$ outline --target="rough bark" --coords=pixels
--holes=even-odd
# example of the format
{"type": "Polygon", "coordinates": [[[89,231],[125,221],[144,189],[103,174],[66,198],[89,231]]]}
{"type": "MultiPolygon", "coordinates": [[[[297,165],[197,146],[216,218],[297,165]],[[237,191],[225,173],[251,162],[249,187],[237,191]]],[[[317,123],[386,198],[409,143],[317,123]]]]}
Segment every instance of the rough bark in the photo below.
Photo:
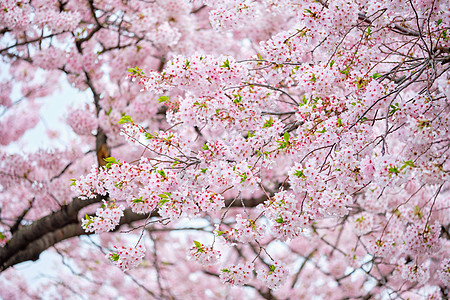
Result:
{"type": "MultiPolygon", "coordinates": [[[[5,247],[0,248],[0,272],[19,263],[31,260],[36,261],[42,252],[54,245],[64,240],[75,237],[92,234],[84,231],[81,226],[81,222],[78,215],[80,210],[92,204],[99,202],[107,197],[98,197],[92,199],[82,200],[76,197],[73,202],[63,207],[58,211],[51,214],[30,224],[19,228],[5,247]]],[[[121,226],[131,224],[134,222],[147,219],[149,215],[144,215],[136,214],[127,209],[124,213],[119,225],[115,230],[120,230],[121,226]]],[[[246,207],[254,207],[259,204],[264,202],[267,198],[265,195],[258,198],[252,198],[243,200],[246,207]]],[[[238,199],[228,199],[226,202],[226,207],[242,207],[242,202],[238,199]]],[[[154,211],[150,217],[159,217],[154,211]]]]}

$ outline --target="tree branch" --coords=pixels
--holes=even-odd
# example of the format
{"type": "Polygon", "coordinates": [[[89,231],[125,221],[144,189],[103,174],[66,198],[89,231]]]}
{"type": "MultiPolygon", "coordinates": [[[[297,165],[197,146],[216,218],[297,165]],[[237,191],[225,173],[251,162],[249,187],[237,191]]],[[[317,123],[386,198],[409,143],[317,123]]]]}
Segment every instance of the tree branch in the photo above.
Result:
{"type": "MultiPolygon", "coordinates": [[[[92,199],[82,200],[76,197],[73,202],[54,213],[18,230],[4,248],[0,248],[0,272],[16,264],[30,260],[36,261],[42,252],[62,241],[74,237],[93,234],[94,233],[87,233],[82,229],[78,214],[81,209],[107,198],[99,196],[92,199]]],[[[134,222],[147,219],[150,215],[135,214],[130,209],[126,209],[115,231],[119,231],[121,226],[131,224],[134,222]]],[[[268,199],[265,195],[258,198],[252,198],[245,200],[245,207],[254,207],[268,199]]],[[[232,203],[233,199],[228,199],[225,204],[227,208],[231,203],[231,207],[242,207],[242,203],[239,200],[232,203]]],[[[149,217],[159,217],[155,210],[149,217]]]]}
{"type": "MultiPolygon", "coordinates": [[[[21,251],[29,247],[33,243],[44,237],[47,234],[55,232],[59,229],[71,224],[78,224],[78,212],[83,208],[89,205],[100,201],[106,197],[97,196],[99,197],[85,200],[81,200],[80,198],[75,198],[70,204],[63,206],[60,210],[38,220],[29,225],[19,228],[14,234],[10,241],[2,248],[0,248],[0,272],[6,269],[6,262],[10,261],[13,257],[18,255],[21,251]]],[[[29,259],[36,260],[42,251],[42,250],[29,257],[29,259]]]]}

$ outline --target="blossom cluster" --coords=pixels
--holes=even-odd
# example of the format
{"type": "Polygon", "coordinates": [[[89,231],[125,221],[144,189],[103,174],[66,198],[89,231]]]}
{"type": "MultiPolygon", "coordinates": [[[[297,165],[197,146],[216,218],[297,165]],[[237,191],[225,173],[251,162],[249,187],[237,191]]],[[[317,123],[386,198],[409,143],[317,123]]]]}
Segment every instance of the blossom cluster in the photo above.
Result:
{"type": "Polygon", "coordinates": [[[266,208],[264,213],[272,223],[272,227],[271,228],[273,235],[282,240],[286,240],[295,238],[303,231],[302,228],[306,228],[310,222],[309,217],[296,208],[297,202],[295,199],[295,195],[286,191],[275,193],[275,196],[264,203],[264,208],[260,206],[260,210],[266,208]]]}
{"type": "Polygon", "coordinates": [[[92,113],[85,109],[76,109],[69,113],[66,121],[76,134],[81,135],[92,135],[93,130],[97,129],[98,123],[97,119],[95,117],[92,113]]]}
{"type": "Polygon", "coordinates": [[[85,219],[82,219],[82,225],[83,229],[87,232],[93,232],[98,233],[107,232],[112,230],[119,224],[121,216],[123,216],[124,206],[122,205],[117,206],[114,201],[107,202],[103,200],[103,203],[101,207],[97,209],[95,218],[93,217],[86,215],[85,219]]]}
{"type": "MultiPolygon", "coordinates": [[[[356,299],[370,296],[414,298],[444,295],[449,281],[448,239],[450,163],[448,141],[450,124],[449,19],[448,1],[335,0],[319,1],[297,0],[192,0],[124,1],[44,0],[22,1],[5,0],[0,3],[0,54],[9,67],[0,75],[9,81],[0,85],[0,145],[0,180],[0,259],[8,255],[21,233],[59,215],[72,202],[88,213],[81,222],[86,233],[101,233],[95,244],[108,249],[119,232],[110,232],[125,224],[135,228],[124,234],[125,238],[142,233],[141,243],[154,245],[153,261],[124,278],[97,263],[98,253],[71,240],[57,245],[88,278],[102,278],[102,288],[99,281],[80,281],[61,276],[61,284],[53,288],[66,298],[76,297],[77,291],[104,298],[144,298],[153,293],[155,298],[184,298],[187,290],[196,298],[231,298],[264,296],[278,298],[356,299]],[[80,138],[63,144],[62,150],[38,150],[31,154],[10,154],[10,143],[19,141],[19,149],[29,140],[24,134],[38,123],[41,98],[50,95],[62,78],[92,101],[84,108],[69,109],[65,121],[80,138]],[[209,246],[179,236],[188,230],[196,235],[194,239],[215,238],[209,246]],[[189,259],[209,268],[202,271],[185,260],[189,259]],[[216,284],[220,282],[245,287],[229,288],[216,284]],[[122,218],[126,209],[131,210],[132,218],[122,218]],[[72,194],[66,191],[70,177],[72,181],[72,194]],[[218,266],[222,256],[228,265],[218,266]],[[141,227],[133,220],[145,220],[141,227]],[[282,263],[271,257],[284,257],[282,263]],[[255,271],[259,282],[253,281],[255,271]]],[[[107,257],[123,270],[130,270],[145,258],[143,246],[119,247],[107,257]]],[[[4,288],[0,279],[0,298],[21,298],[4,288]]]]}
{"type": "Polygon", "coordinates": [[[0,247],[4,247],[9,240],[10,240],[12,236],[11,232],[7,231],[6,232],[2,231],[1,233],[0,231],[0,247]]]}
{"type": "Polygon", "coordinates": [[[220,259],[221,255],[220,251],[215,250],[211,247],[208,247],[202,244],[197,241],[194,241],[194,246],[188,250],[188,258],[191,259],[204,266],[207,266],[217,264],[220,259]]]}
{"type": "Polygon", "coordinates": [[[235,265],[229,265],[224,268],[220,270],[220,278],[223,283],[229,285],[243,285],[247,283],[251,280],[254,266],[253,263],[248,262],[246,263],[242,263],[235,265]]]}
{"type": "Polygon", "coordinates": [[[284,285],[288,275],[288,273],[284,266],[279,263],[276,260],[271,266],[270,264],[269,270],[265,269],[261,269],[257,271],[257,278],[267,286],[271,289],[277,289],[284,285]]]}
{"type": "Polygon", "coordinates": [[[114,246],[115,252],[110,253],[106,255],[107,260],[108,259],[120,268],[124,272],[139,265],[143,259],[145,255],[145,248],[140,244],[135,247],[127,247],[123,246],[119,247],[114,246]]]}
{"type": "Polygon", "coordinates": [[[438,271],[438,275],[440,280],[441,280],[444,285],[449,286],[450,284],[450,259],[448,258],[447,258],[443,260],[438,271]]]}

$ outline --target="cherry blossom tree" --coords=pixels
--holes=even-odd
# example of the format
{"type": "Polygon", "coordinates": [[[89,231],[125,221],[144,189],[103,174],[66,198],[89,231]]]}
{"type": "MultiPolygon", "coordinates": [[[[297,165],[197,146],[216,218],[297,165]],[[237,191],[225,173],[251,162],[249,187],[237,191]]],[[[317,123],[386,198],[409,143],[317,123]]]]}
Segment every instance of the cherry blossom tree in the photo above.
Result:
{"type": "Polygon", "coordinates": [[[450,186],[449,182],[450,114],[450,12],[447,0],[278,0],[154,0],[7,0],[0,2],[0,53],[3,61],[0,101],[0,298],[5,299],[78,298],[125,299],[447,299],[450,285],[450,186]],[[27,153],[11,153],[9,147],[40,122],[40,108],[63,80],[91,100],[69,108],[62,119],[73,130],[73,139],[69,145],[27,153]],[[45,250],[62,261],[53,267],[57,275],[30,286],[15,266],[21,262],[37,260],[45,250]]]}

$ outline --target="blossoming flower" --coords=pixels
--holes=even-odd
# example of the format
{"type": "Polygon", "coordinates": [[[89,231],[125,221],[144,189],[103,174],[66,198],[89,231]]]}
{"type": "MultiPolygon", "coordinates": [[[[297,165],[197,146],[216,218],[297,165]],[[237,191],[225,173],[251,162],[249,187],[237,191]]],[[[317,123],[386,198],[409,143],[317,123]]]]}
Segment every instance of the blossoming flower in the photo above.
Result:
{"type": "Polygon", "coordinates": [[[223,283],[230,285],[243,285],[247,283],[251,280],[252,276],[252,272],[254,267],[253,263],[247,262],[243,264],[233,265],[229,265],[224,268],[220,270],[220,278],[223,283]]]}
{"type": "Polygon", "coordinates": [[[262,282],[268,287],[271,289],[277,289],[281,287],[285,282],[287,278],[288,274],[284,266],[282,266],[279,262],[275,261],[272,266],[271,264],[268,271],[266,268],[264,268],[257,270],[257,278],[262,282]]]}
{"type": "Polygon", "coordinates": [[[214,264],[218,263],[219,260],[221,255],[219,251],[215,250],[214,251],[212,247],[207,247],[197,241],[193,241],[195,245],[191,248],[189,249],[188,254],[188,258],[197,262],[204,266],[214,265],[214,264]]]}
{"type": "Polygon", "coordinates": [[[114,246],[115,252],[110,253],[106,255],[107,260],[108,259],[120,268],[124,272],[128,270],[137,266],[143,259],[145,255],[145,248],[141,245],[134,247],[118,247],[114,246]]]}

